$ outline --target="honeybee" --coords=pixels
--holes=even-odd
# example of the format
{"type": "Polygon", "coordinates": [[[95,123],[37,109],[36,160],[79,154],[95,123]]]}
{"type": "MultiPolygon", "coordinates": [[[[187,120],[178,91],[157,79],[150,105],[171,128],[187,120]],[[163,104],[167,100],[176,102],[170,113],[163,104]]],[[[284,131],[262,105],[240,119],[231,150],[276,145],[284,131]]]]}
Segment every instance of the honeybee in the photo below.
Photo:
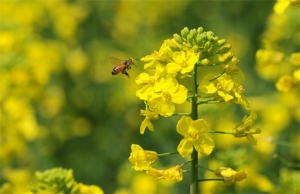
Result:
{"type": "Polygon", "coordinates": [[[127,70],[131,69],[131,65],[135,65],[137,67],[133,61],[133,59],[131,58],[130,58],[123,60],[118,60],[121,61],[118,65],[114,67],[112,71],[112,75],[115,75],[121,72],[127,76],[129,77],[127,78],[130,78],[129,73],[128,75],[127,70]]]}

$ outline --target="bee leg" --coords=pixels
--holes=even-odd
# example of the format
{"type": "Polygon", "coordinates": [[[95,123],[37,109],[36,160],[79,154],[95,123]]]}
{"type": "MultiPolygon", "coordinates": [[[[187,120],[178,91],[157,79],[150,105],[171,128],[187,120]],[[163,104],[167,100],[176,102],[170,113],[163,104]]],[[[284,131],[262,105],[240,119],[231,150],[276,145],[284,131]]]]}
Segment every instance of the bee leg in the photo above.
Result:
{"type": "Polygon", "coordinates": [[[129,74],[124,70],[123,72],[122,70],[122,74],[126,74],[124,75],[128,76],[128,78],[130,78],[129,74]]]}

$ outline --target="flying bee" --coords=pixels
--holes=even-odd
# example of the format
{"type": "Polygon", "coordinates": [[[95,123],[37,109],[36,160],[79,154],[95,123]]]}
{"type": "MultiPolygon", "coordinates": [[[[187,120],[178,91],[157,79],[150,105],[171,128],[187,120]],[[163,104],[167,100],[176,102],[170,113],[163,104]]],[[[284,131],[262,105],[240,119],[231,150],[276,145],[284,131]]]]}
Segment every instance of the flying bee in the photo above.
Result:
{"type": "Polygon", "coordinates": [[[127,71],[127,70],[131,69],[131,65],[135,65],[137,67],[133,61],[133,59],[131,58],[130,58],[123,60],[118,60],[121,61],[118,65],[114,67],[112,71],[112,75],[115,75],[121,72],[127,76],[128,76],[129,79],[130,77],[127,71]]]}

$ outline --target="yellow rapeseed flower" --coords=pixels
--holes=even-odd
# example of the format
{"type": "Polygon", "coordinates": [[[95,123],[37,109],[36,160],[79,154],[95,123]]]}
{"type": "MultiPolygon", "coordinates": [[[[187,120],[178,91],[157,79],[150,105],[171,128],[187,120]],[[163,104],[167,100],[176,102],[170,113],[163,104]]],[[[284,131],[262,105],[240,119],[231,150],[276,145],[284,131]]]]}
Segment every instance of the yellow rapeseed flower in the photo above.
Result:
{"type": "Polygon", "coordinates": [[[82,194],[104,194],[103,190],[99,187],[95,185],[85,185],[81,183],[79,183],[75,186],[77,190],[73,193],[82,194]]]}
{"type": "Polygon", "coordinates": [[[219,167],[219,168],[215,170],[215,175],[219,177],[224,177],[224,182],[227,184],[231,184],[237,182],[235,181],[240,181],[247,178],[247,173],[245,171],[237,172],[231,169],[232,168],[223,167],[219,167]]]}
{"type": "Polygon", "coordinates": [[[167,64],[169,61],[169,56],[171,56],[172,51],[169,46],[168,46],[166,41],[164,41],[164,42],[160,48],[158,52],[156,51],[150,55],[144,56],[146,57],[141,58],[141,61],[145,62],[149,62],[148,63],[144,65],[144,69],[146,69],[152,66],[160,63],[165,64],[167,64]]]}
{"type": "Polygon", "coordinates": [[[167,72],[171,74],[174,73],[180,72],[181,74],[185,74],[191,72],[194,68],[195,64],[197,63],[199,59],[200,53],[196,53],[192,50],[189,50],[185,52],[183,51],[173,53],[172,60],[173,58],[173,62],[168,63],[166,67],[167,72]]]}
{"type": "Polygon", "coordinates": [[[147,128],[151,131],[154,131],[154,127],[150,120],[155,120],[159,119],[159,114],[157,110],[155,109],[149,108],[147,104],[145,102],[146,106],[146,110],[141,110],[140,113],[142,116],[145,116],[145,118],[142,122],[140,128],[140,133],[143,134],[144,134],[146,128],[147,128]]]}
{"type": "Polygon", "coordinates": [[[183,176],[182,175],[182,170],[180,166],[178,165],[176,166],[175,166],[165,170],[158,170],[154,168],[150,167],[147,171],[146,173],[149,175],[153,176],[156,179],[172,179],[177,181],[177,182],[181,181],[183,176]]]}
{"type": "Polygon", "coordinates": [[[239,84],[235,82],[234,82],[230,75],[227,75],[225,72],[224,74],[216,79],[215,80],[215,75],[211,74],[209,74],[203,79],[198,88],[201,92],[208,94],[210,94],[217,100],[221,98],[222,99],[226,102],[231,102],[236,104],[240,104],[243,108],[248,109],[246,110],[250,109],[251,103],[242,93],[244,92],[243,86],[239,84]]]}
{"type": "Polygon", "coordinates": [[[155,162],[158,158],[158,157],[157,153],[153,151],[145,150],[143,148],[136,144],[132,144],[131,147],[132,152],[131,153],[129,159],[132,164],[134,164],[133,168],[138,171],[144,170],[148,170],[149,169],[151,164],[155,162]]]}
{"type": "Polygon", "coordinates": [[[155,83],[154,89],[154,93],[149,97],[148,101],[148,105],[152,108],[153,108],[157,109],[160,115],[163,116],[167,117],[172,115],[175,111],[175,107],[174,103],[177,104],[181,104],[185,102],[187,98],[187,94],[188,90],[183,85],[179,85],[176,79],[172,77],[167,77],[169,78],[161,78],[160,81],[155,83]]]}
{"type": "Polygon", "coordinates": [[[257,128],[258,129],[253,129],[252,126],[257,118],[257,114],[256,113],[252,111],[249,117],[245,116],[244,117],[242,121],[243,122],[239,124],[233,128],[233,134],[234,136],[239,138],[240,137],[246,137],[249,142],[254,145],[256,145],[257,142],[253,135],[254,134],[259,134],[261,133],[261,129],[257,128]]]}
{"type": "Polygon", "coordinates": [[[176,129],[178,133],[184,136],[177,148],[178,151],[182,157],[186,157],[190,155],[193,151],[193,147],[202,155],[209,155],[212,151],[215,145],[213,140],[209,137],[204,134],[209,132],[209,127],[204,119],[200,119],[193,121],[190,117],[184,116],[178,121],[176,129]]]}
{"type": "Polygon", "coordinates": [[[266,65],[279,63],[283,61],[284,61],[285,54],[282,52],[271,50],[263,49],[259,49],[256,53],[256,60],[259,66],[260,65],[266,65]]]}
{"type": "Polygon", "coordinates": [[[276,83],[276,88],[280,91],[284,92],[288,92],[297,87],[297,83],[298,84],[297,80],[292,77],[292,76],[289,75],[285,75],[281,77],[280,78],[276,83]]]}
{"type": "Polygon", "coordinates": [[[153,87],[155,83],[159,79],[161,75],[164,70],[164,68],[162,65],[158,64],[156,67],[156,71],[154,76],[149,75],[148,73],[144,73],[144,72],[139,75],[138,76],[135,81],[136,81],[137,84],[145,84],[142,88],[137,91],[136,92],[136,96],[140,98],[142,100],[148,100],[148,96],[151,96],[154,91],[153,92],[153,87]]]}

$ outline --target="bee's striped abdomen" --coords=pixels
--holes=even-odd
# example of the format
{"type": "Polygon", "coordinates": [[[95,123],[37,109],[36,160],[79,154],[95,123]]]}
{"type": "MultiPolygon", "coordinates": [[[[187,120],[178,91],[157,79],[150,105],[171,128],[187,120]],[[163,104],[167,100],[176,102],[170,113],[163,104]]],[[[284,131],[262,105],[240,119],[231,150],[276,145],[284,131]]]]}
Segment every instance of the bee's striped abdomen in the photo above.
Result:
{"type": "Polygon", "coordinates": [[[124,69],[119,66],[117,66],[113,68],[115,69],[112,70],[112,75],[115,75],[119,73],[124,69]]]}

